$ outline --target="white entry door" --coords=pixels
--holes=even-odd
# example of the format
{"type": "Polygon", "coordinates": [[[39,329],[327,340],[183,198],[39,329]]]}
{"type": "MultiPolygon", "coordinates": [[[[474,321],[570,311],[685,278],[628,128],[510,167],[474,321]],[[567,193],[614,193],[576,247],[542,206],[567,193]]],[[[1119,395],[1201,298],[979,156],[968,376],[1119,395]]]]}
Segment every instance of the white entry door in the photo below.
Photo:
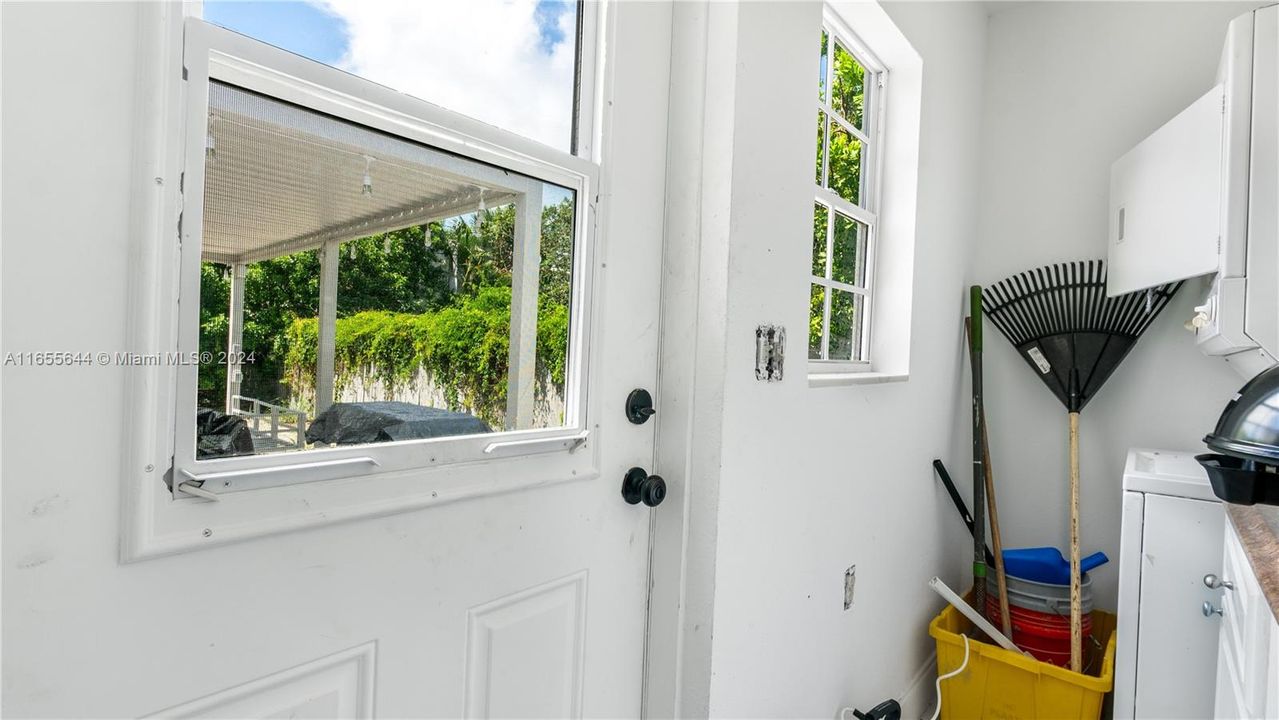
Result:
{"type": "MultiPolygon", "coordinates": [[[[583,11],[578,154],[562,153],[182,15],[180,3],[8,8],[6,42],[36,54],[50,32],[64,39],[62,50],[101,70],[85,80],[108,84],[98,114],[134,118],[108,127],[137,129],[104,145],[138,147],[126,168],[73,159],[80,173],[101,173],[100,193],[139,209],[131,236],[94,233],[68,238],[62,267],[76,262],[75,242],[141,247],[131,268],[128,349],[142,361],[121,371],[127,383],[119,562],[100,552],[82,564],[73,584],[54,562],[6,583],[5,612],[25,619],[5,626],[5,713],[14,716],[346,717],[537,717],[638,716],[641,710],[652,513],[663,511],[623,500],[623,475],[635,466],[651,473],[656,416],[639,425],[626,417],[628,393],[656,385],[671,7],[663,3],[612,3],[583,11]],[[473,380],[449,380],[444,366],[398,374],[350,367],[371,352],[351,338],[394,314],[343,305],[375,290],[348,273],[369,263],[393,262],[410,239],[441,251],[435,269],[464,286],[466,253],[450,242],[514,218],[509,264],[509,323],[497,398],[477,399],[473,380]],[[270,399],[253,395],[250,359],[237,356],[253,334],[253,279],[258,262],[303,265],[318,257],[318,316],[299,317],[279,343],[294,343],[280,361],[290,377],[270,399]],[[547,315],[547,255],[529,247],[529,236],[546,238],[549,206],[562,202],[573,237],[567,315],[547,315]],[[372,440],[340,437],[371,416],[336,417],[337,408],[409,413],[372,440]],[[219,282],[229,287],[226,325],[194,304],[219,282]],[[395,194],[415,184],[439,183],[445,209],[395,194]],[[486,422],[487,430],[436,432],[435,409],[449,420],[486,422]],[[232,430],[190,425],[199,409],[232,430]],[[564,358],[544,368],[541,352],[558,341],[564,358]],[[314,168],[299,170],[300,153],[315,150],[314,168]],[[305,203],[330,182],[332,201],[305,203]],[[311,172],[293,188],[289,173],[311,172]],[[262,197],[292,203],[262,208],[262,197]],[[200,363],[210,349],[227,356],[200,363]]],[[[405,353],[447,352],[431,336],[493,310],[480,299],[444,301],[405,353]]],[[[32,428],[57,400],[55,384],[5,398],[11,412],[25,402],[32,428]]],[[[61,475],[59,458],[29,458],[74,501],[76,485],[103,478],[61,475]]],[[[120,408],[83,397],[77,420],[114,425],[120,408]]],[[[22,429],[6,429],[6,470],[25,464],[22,429]]],[[[16,138],[5,165],[58,166],[63,158],[25,155],[16,138]]],[[[78,513],[42,518],[43,527],[75,537],[78,513]]],[[[5,95],[16,113],[41,112],[42,100],[5,95]]],[[[4,542],[21,547],[26,525],[12,525],[4,542]]],[[[484,27],[443,29],[482,36],[484,27]]],[[[12,73],[40,73],[36,62],[12,73]]]]}

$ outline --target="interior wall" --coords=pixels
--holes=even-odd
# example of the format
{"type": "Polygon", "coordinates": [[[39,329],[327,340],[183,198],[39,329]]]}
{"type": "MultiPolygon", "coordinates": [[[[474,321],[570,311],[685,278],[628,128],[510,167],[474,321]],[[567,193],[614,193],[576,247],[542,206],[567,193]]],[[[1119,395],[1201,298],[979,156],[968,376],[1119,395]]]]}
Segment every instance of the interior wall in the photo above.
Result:
{"type": "MultiPolygon", "coordinates": [[[[925,583],[934,574],[959,582],[963,529],[930,470],[934,456],[962,467],[953,425],[961,395],[961,301],[976,231],[977,185],[971,180],[978,156],[985,8],[977,3],[893,4],[888,11],[925,61],[910,378],[904,382],[831,388],[809,388],[805,352],[812,202],[812,132],[820,3],[744,3],[736,8],[737,57],[734,101],[726,266],[701,268],[704,277],[726,277],[727,316],[721,447],[715,451],[719,495],[709,715],[829,717],[845,704],[866,708],[891,695],[901,697],[931,653],[925,626],[941,604],[925,583]],[[786,378],[778,383],[758,382],[754,373],[754,332],[760,323],[779,323],[789,330],[786,378]],[[845,569],[857,566],[853,609],[843,608],[845,569]]],[[[690,492],[697,494],[702,477],[689,477],[690,492]]]]}
{"type": "MultiPolygon", "coordinates": [[[[1016,272],[1054,262],[1105,257],[1109,170],[1111,163],[1212,86],[1228,21],[1257,3],[1178,2],[1170,3],[1082,3],[994,3],[988,29],[982,128],[978,237],[972,276],[985,285],[1016,272]]],[[[1098,605],[1114,608],[1117,584],[1122,470],[1129,447],[1147,447],[1204,452],[1201,437],[1212,428],[1221,408],[1243,381],[1224,362],[1203,356],[1182,326],[1203,294],[1200,282],[1188,282],[1081,415],[1081,543],[1084,554],[1103,549],[1113,563],[1093,573],[1098,605]]],[[[1066,411],[989,323],[985,357],[985,390],[1003,537],[1006,546],[1068,545],[1068,436],[1066,411]]],[[[960,408],[955,423],[968,423],[967,410],[960,408]]]]}

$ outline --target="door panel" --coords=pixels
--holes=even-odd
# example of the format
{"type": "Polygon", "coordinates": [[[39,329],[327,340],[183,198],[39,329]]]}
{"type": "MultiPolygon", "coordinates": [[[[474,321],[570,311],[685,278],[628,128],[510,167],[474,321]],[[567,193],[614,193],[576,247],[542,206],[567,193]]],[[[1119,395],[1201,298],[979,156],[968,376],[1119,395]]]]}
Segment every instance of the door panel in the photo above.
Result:
{"type": "Polygon", "coordinates": [[[373,688],[375,643],[367,644],[247,683],[167,711],[162,716],[180,718],[254,717],[273,718],[369,718],[373,716],[373,688]]]}
{"type": "Polygon", "coordinates": [[[466,717],[580,717],[585,627],[585,602],[587,574],[583,571],[571,577],[509,596],[470,610],[468,621],[466,696],[466,717]]]}

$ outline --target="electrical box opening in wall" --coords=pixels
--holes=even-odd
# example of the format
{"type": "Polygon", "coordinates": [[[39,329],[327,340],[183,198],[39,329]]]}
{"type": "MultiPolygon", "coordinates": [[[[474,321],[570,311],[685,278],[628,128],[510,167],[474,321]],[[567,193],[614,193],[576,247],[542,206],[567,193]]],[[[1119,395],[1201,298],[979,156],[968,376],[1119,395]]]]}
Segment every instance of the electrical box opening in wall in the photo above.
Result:
{"type": "Polygon", "coordinates": [[[848,567],[844,575],[844,609],[847,610],[851,609],[853,602],[856,577],[856,565],[848,567]]]}

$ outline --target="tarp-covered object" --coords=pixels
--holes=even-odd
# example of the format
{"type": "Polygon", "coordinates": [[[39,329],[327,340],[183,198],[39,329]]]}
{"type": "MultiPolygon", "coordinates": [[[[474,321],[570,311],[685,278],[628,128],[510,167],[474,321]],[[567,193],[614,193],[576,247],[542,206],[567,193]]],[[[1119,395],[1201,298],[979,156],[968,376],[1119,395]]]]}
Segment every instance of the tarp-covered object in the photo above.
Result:
{"type": "Polygon", "coordinates": [[[197,408],[196,424],[197,443],[196,452],[197,459],[206,459],[255,454],[255,448],[250,430],[244,418],[225,414],[211,408],[197,408]]]}
{"type": "Polygon", "coordinates": [[[484,421],[469,414],[402,402],[362,402],[358,403],[335,403],[317,416],[306,431],[306,439],[310,443],[346,445],[488,433],[492,430],[484,421]]]}

